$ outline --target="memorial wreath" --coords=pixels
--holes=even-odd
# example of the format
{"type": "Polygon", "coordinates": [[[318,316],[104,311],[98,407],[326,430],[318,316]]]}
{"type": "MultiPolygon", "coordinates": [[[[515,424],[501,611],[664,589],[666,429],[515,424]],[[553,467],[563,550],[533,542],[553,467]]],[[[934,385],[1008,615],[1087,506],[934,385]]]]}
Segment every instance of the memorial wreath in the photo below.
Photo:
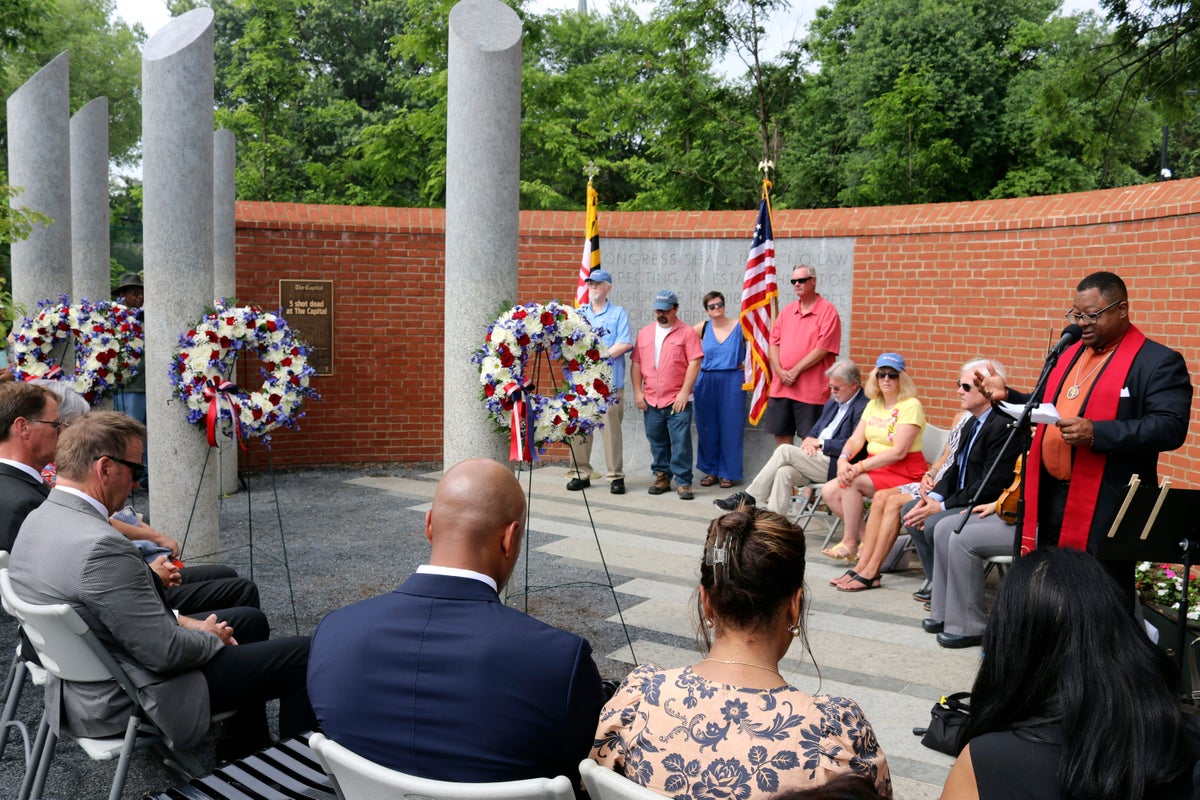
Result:
{"type": "Polygon", "coordinates": [[[542,450],[547,443],[566,441],[579,434],[589,434],[599,425],[611,399],[612,361],[596,330],[574,308],[552,301],[545,304],[531,303],[514,307],[500,315],[487,329],[484,345],[471,358],[479,366],[483,405],[501,427],[510,430],[510,458],[531,460],[534,448],[542,450]],[[540,352],[561,364],[562,390],[552,397],[538,394],[527,372],[540,352]]]}
{"type": "Polygon", "coordinates": [[[269,446],[269,432],[281,426],[296,427],[304,399],[319,397],[309,384],[315,371],[308,363],[309,347],[300,340],[281,316],[254,306],[230,306],[223,301],[179,338],[179,347],[169,369],[172,392],[186,404],[188,422],[204,429],[210,446],[215,446],[219,419],[237,420],[233,433],[237,437],[262,437],[269,446]],[[246,393],[229,380],[237,359],[244,352],[254,353],[266,366],[260,368],[264,381],[258,390],[246,393]]]}
{"type": "Polygon", "coordinates": [[[20,380],[49,379],[61,380],[93,406],[114,393],[137,374],[143,357],[144,341],[142,325],[136,310],[107,300],[92,302],[84,298],[78,305],[70,305],[65,294],[56,303],[50,300],[40,301],[35,315],[24,318],[14,332],[14,377],[20,380]],[[62,369],[61,362],[69,340],[74,342],[74,373],[69,375],[62,369]],[[61,344],[60,357],[54,357],[55,350],[61,344]]]}

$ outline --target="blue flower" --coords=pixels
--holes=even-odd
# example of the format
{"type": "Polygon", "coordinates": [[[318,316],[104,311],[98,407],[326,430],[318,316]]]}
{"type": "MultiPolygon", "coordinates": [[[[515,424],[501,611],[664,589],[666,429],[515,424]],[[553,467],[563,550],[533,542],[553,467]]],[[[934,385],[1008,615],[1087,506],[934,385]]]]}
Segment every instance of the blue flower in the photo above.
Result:
{"type": "Polygon", "coordinates": [[[716,759],[710,763],[693,784],[692,795],[695,800],[745,800],[751,795],[750,774],[735,757],[728,759],[716,759]]]}
{"type": "Polygon", "coordinates": [[[748,718],[748,705],[743,700],[733,699],[726,702],[721,712],[724,719],[731,723],[735,724],[739,723],[748,718]]]}

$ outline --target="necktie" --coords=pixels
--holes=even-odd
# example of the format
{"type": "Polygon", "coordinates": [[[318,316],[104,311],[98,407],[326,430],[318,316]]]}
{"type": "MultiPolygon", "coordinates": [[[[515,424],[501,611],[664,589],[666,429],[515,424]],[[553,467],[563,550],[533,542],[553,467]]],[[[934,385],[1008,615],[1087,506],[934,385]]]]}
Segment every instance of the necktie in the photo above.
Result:
{"type": "Polygon", "coordinates": [[[978,418],[974,418],[966,435],[960,443],[959,450],[957,456],[958,465],[957,488],[961,490],[965,486],[967,467],[967,459],[975,436],[978,430],[980,423],[978,418]]]}

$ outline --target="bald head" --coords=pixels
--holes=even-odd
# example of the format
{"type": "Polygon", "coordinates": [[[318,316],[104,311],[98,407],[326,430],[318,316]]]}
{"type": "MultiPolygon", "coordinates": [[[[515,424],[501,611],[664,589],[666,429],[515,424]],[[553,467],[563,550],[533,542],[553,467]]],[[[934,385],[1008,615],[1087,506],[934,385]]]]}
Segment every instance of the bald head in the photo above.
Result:
{"type": "Polygon", "coordinates": [[[431,509],[426,516],[426,534],[431,544],[430,564],[473,570],[490,575],[501,585],[505,583],[516,560],[524,530],[525,499],[519,483],[506,467],[490,459],[472,459],[455,465],[444,474],[436,489],[431,509]]]}

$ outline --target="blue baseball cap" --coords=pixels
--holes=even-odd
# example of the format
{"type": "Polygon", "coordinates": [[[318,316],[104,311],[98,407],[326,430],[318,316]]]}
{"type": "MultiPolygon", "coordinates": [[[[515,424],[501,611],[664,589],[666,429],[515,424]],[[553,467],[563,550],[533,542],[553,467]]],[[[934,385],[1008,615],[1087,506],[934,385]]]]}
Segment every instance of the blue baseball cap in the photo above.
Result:
{"type": "Polygon", "coordinates": [[[601,268],[595,268],[590,272],[586,282],[605,283],[612,284],[612,278],[609,272],[601,268]]]}
{"type": "Polygon", "coordinates": [[[653,305],[653,309],[657,311],[665,311],[670,309],[679,305],[677,296],[672,290],[661,290],[656,296],[653,305]]]}
{"type": "Polygon", "coordinates": [[[878,358],[875,364],[875,368],[886,367],[890,367],[900,371],[906,371],[906,364],[902,355],[890,352],[881,354],[878,358]]]}

